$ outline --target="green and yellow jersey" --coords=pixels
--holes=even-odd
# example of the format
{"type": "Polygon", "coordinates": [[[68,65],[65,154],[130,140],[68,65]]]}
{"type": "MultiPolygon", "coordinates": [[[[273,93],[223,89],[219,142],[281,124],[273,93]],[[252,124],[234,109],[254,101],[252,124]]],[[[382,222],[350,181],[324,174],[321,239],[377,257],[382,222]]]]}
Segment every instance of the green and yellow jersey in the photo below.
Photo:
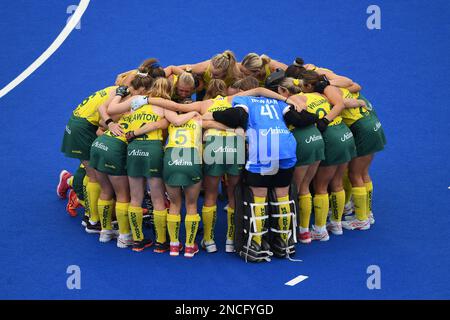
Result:
{"type": "Polygon", "coordinates": [[[87,121],[96,126],[99,126],[100,116],[98,109],[101,105],[107,101],[110,97],[109,93],[112,89],[116,90],[117,86],[111,86],[106,88],[105,88],[96,92],[82,101],[73,112],[73,116],[86,119],[87,121]]]}
{"type": "MultiPolygon", "coordinates": [[[[340,115],[347,126],[351,126],[353,123],[362,118],[368,115],[369,115],[369,113],[367,109],[363,107],[359,107],[357,108],[346,108],[342,111],[340,115]]],[[[356,98],[354,93],[353,95],[348,89],[344,88],[338,88],[340,89],[342,93],[342,97],[345,99],[358,99],[359,95],[359,93],[357,93],[357,97],[356,98]]]]}
{"type": "Polygon", "coordinates": [[[196,120],[192,119],[180,126],[176,126],[172,124],[169,124],[168,131],[168,137],[166,145],[166,148],[194,148],[201,152],[202,140],[202,127],[196,120]]]}
{"type": "MultiPolygon", "coordinates": [[[[232,107],[231,103],[228,101],[227,97],[224,97],[219,95],[213,99],[213,103],[208,107],[207,112],[223,111],[232,107]]],[[[237,135],[233,132],[229,132],[224,130],[215,129],[211,128],[206,131],[207,136],[211,135],[216,136],[235,136],[237,135]]]]}
{"type": "MultiPolygon", "coordinates": [[[[315,114],[320,118],[318,119],[324,118],[327,114],[331,112],[332,107],[328,100],[320,94],[316,93],[299,93],[298,95],[307,97],[306,103],[308,112],[315,114]]],[[[342,121],[342,117],[338,116],[328,125],[332,126],[340,124],[342,121]]]]}

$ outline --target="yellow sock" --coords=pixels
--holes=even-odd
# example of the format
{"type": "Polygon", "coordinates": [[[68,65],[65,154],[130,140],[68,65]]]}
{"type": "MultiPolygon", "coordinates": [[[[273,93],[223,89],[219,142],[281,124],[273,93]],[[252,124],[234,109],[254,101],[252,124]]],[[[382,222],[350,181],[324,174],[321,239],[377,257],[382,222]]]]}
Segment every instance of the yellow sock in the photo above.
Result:
{"type": "Polygon", "coordinates": [[[112,219],[112,214],[114,202],[113,200],[105,200],[99,199],[98,202],[97,207],[98,205],[98,211],[100,219],[102,230],[112,230],[112,223],[111,225],[112,219]]]}
{"type": "Polygon", "coordinates": [[[89,182],[89,177],[86,175],[83,180],[83,187],[84,203],[85,215],[89,217],[90,216],[89,205],[89,200],[87,190],[87,185],[89,182]]]}
{"type": "Polygon", "coordinates": [[[73,181],[74,177],[72,176],[68,179],[67,180],[67,184],[71,187],[73,187],[73,181]]]}
{"type": "MultiPolygon", "coordinates": [[[[290,230],[291,218],[291,216],[286,216],[284,217],[279,217],[278,220],[278,225],[279,229],[285,231],[290,230]]],[[[288,203],[284,203],[286,204],[280,204],[278,210],[279,214],[286,214],[291,212],[290,204],[288,203]]],[[[289,197],[288,195],[286,196],[277,198],[277,202],[281,203],[282,202],[287,202],[289,201],[289,197]]],[[[281,238],[286,242],[288,238],[288,234],[283,233],[279,235],[281,236],[281,238]]]]}
{"type": "Polygon", "coordinates": [[[234,240],[235,233],[234,214],[235,211],[234,208],[228,207],[227,210],[227,240],[234,240]]]}
{"type": "Polygon", "coordinates": [[[195,239],[198,229],[199,223],[201,219],[199,214],[186,214],[185,219],[186,239],[186,246],[190,246],[194,245],[195,239]]]}
{"type": "Polygon", "coordinates": [[[329,209],[329,195],[327,194],[316,194],[313,199],[315,216],[315,225],[318,227],[323,227],[326,225],[326,221],[329,209]]]}
{"type": "Polygon", "coordinates": [[[168,233],[169,231],[170,242],[174,243],[178,243],[179,241],[179,232],[181,219],[181,215],[172,214],[168,213],[167,216],[167,223],[168,233]]]}
{"type": "Polygon", "coordinates": [[[134,242],[135,241],[141,241],[144,239],[142,227],[143,221],[143,210],[141,207],[137,207],[129,205],[128,210],[128,217],[131,230],[134,242]]]}
{"type": "Polygon", "coordinates": [[[331,212],[332,210],[331,220],[335,222],[340,222],[342,219],[343,214],[344,210],[346,194],[344,190],[342,190],[338,192],[332,192],[330,196],[331,212]]]}
{"type": "Polygon", "coordinates": [[[217,206],[213,206],[209,207],[203,206],[202,211],[203,230],[204,234],[204,239],[205,241],[209,241],[214,240],[214,229],[216,221],[217,211],[217,206]]]}
{"type": "Polygon", "coordinates": [[[350,200],[352,193],[352,185],[348,177],[348,171],[345,172],[343,179],[343,184],[345,192],[345,204],[347,204],[350,200]]]}
{"type": "Polygon", "coordinates": [[[354,187],[352,190],[353,197],[353,201],[355,206],[355,214],[357,219],[360,220],[366,220],[367,218],[367,192],[365,187],[354,187]]]}
{"type": "Polygon", "coordinates": [[[89,182],[86,188],[87,192],[89,209],[90,215],[90,220],[93,222],[98,222],[99,220],[98,212],[97,207],[98,200],[100,195],[101,189],[99,184],[95,182],[89,182]]]}
{"type": "Polygon", "coordinates": [[[373,184],[371,180],[370,182],[366,183],[365,184],[366,191],[367,193],[367,206],[366,210],[367,214],[370,214],[372,212],[372,208],[373,190],[373,184]]]}
{"type": "Polygon", "coordinates": [[[128,216],[128,209],[129,203],[124,203],[116,202],[115,208],[117,220],[119,228],[119,233],[122,234],[128,234],[132,231],[130,231],[130,226],[128,216]]]}
{"type": "MultiPolygon", "coordinates": [[[[254,213],[256,217],[260,217],[265,215],[266,214],[265,210],[265,206],[262,204],[266,202],[266,198],[264,197],[256,197],[255,195],[254,200],[257,205],[254,206],[254,213]]],[[[261,232],[263,227],[263,221],[259,219],[254,221],[256,226],[257,232],[261,232]]],[[[262,237],[263,236],[257,235],[259,236],[254,236],[252,240],[254,241],[259,245],[261,245],[262,237]]],[[[253,229],[250,231],[254,231],[253,229]]]]}
{"type": "Polygon", "coordinates": [[[160,211],[158,210],[153,210],[154,220],[154,225],[156,237],[156,241],[160,243],[164,243],[168,240],[166,239],[167,227],[167,209],[165,209],[160,211]]]}
{"type": "Polygon", "coordinates": [[[309,228],[310,223],[310,219],[312,211],[313,202],[312,200],[312,196],[310,193],[306,195],[302,195],[299,197],[300,217],[300,227],[303,228],[309,228]]]}

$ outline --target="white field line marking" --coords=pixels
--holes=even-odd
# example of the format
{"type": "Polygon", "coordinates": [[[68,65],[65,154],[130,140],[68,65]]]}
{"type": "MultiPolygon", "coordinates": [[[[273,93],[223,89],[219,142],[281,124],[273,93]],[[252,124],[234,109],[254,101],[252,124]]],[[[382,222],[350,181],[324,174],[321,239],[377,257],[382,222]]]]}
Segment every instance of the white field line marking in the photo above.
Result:
{"type": "Polygon", "coordinates": [[[12,81],[2,89],[0,91],[0,99],[17,86],[41,66],[61,45],[67,38],[72,31],[76,26],[89,5],[90,0],[80,0],[78,7],[68,23],[66,25],[61,32],[49,47],[26,69],[18,76],[12,81]]]}
{"type": "Polygon", "coordinates": [[[291,280],[285,283],[285,285],[292,286],[294,286],[299,283],[309,278],[308,276],[300,275],[291,280]]]}

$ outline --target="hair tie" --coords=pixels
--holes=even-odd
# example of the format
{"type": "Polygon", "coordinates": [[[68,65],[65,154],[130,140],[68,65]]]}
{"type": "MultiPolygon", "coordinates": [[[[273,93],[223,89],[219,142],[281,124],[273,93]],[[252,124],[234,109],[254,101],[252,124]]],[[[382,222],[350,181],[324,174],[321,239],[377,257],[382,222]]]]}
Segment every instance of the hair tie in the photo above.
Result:
{"type": "Polygon", "coordinates": [[[154,69],[162,67],[161,66],[159,63],[155,62],[154,62],[154,63],[150,65],[150,68],[154,69]]]}
{"type": "Polygon", "coordinates": [[[143,77],[143,78],[148,76],[148,73],[142,73],[139,71],[137,71],[137,76],[142,77],[143,77]]]}
{"type": "Polygon", "coordinates": [[[299,86],[300,84],[300,80],[298,79],[293,79],[293,83],[295,86],[299,86]]]}

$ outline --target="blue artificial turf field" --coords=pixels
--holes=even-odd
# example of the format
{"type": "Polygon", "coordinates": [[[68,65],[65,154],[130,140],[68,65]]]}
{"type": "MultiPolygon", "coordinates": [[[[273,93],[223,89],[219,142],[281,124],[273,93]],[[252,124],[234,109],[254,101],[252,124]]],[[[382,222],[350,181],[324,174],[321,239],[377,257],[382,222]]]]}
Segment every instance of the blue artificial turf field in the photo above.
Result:
{"type": "MultiPolygon", "coordinates": [[[[450,2],[445,0],[425,1],[376,1],[381,10],[382,30],[369,30],[366,26],[368,1],[343,1],[259,0],[226,2],[214,0],[180,1],[97,0],[91,2],[81,21],[81,29],[73,31],[56,53],[25,81],[0,100],[1,155],[2,181],[0,185],[0,298],[12,299],[365,299],[450,298],[449,219],[450,172],[449,159],[448,83],[450,42],[450,2]],[[372,101],[383,124],[388,140],[386,150],[377,155],[371,171],[375,187],[374,209],[377,224],[368,232],[347,232],[341,237],[332,237],[329,242],[297,247],[302,263],[274,259],[271,263],[246,264],[234,255],[225,254],[223,237],[218,239],[221,251],[215,255],[199,254],[193,259],[177,258],[145,252],[138,254],[128,250],[119,250],[113,243],[100,244],[96,236],[87,235],[80,227],[80,219],[70,218],[65,212],[65,203],[56,197],[55,187],[60,169],[76,170],[77,162],[62,155],[59,150],[65,125],[76,105],[94,91],[112,84],[117,73],[134,68],[147,57],[158,57],[163,65],[199,62],[229,48],[241,59],[248,52],[265,53],[288,64],[297,56],[350,77],[362,85],[364,94],[372,101]],[[79,265],[82,273],[82,290],[68,290],[66,285],[68,265],[79,265]],[[366,268],[377,264],[381,269],[381,290],[368,290],[366,268]],[[283,284],[298,275],[306,275],[310,278],[292,287],[283,284]]],[[[39,56],[62,30],[68,17],[66,9],[77,0],[18,1],[4,1],[0,7],[0,89],[5,86],[39,56]]],[[[225,214],[221,210],[216,235],[224,235],[225,214]]]]}

